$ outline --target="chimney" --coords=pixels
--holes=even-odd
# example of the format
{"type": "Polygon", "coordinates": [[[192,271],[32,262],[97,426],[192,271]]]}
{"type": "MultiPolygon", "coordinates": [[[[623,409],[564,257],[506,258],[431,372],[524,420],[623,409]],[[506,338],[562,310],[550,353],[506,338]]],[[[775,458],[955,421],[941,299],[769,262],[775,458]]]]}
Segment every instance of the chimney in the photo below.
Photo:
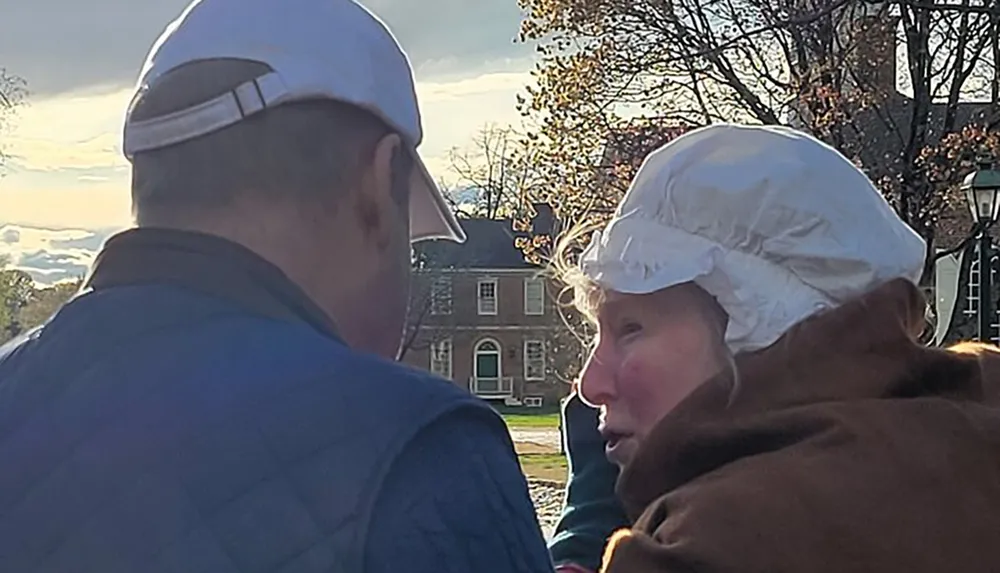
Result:
{"type": "Polygon", "coordinates": [[[853,55],[851,63],[857,80],[856,87],[865,92],[874,92],[883,96],[895,95],[897,91],[897,78],[896,35],[899,18],[891,15],[877,4],[873,4],[867,14],[859,15],[852,29],[853,45],[853,55]]]}
{"type": "Polygon", "coordinates": [[[533,203],[532,206],[536,213],[535,217],[532,220],[532,235],[547,235],[551,237],[556,232],[556,221],[552,207],[547,203],[533,203]]]}

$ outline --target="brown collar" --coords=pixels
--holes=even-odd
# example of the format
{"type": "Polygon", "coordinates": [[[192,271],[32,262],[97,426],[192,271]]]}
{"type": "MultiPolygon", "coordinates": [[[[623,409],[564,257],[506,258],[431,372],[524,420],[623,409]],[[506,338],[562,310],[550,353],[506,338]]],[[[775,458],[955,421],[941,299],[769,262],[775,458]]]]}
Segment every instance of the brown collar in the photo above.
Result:
{"type": "Polygon", "coordinates": [[[634,515],[659,495],[737,458],[757,454],[756,444],[767,443],[769,448],[782,441],[775,436],[753,436],[741,431],[773,413],[823,403],[938,396],[951,399],[994,402],[998,400],[997,380],[985,367],[983,354],[966,354],[923,347],[916,342],[924,320],[924,298],[915,286],[903,279],[889,283],[854,301],[801,322],[769,348],[736,357],[738,382],[734,385],[731,372],[703,384],[655,427],[620,478],[617,491],[634,515]]]}
{"type": "Polygon", "coordinates": [[[339,340],[333,321],[295,284],[277,267],[245,247],[217,236],[192,232],[154,228],[139,228],[125,231],[110,238],[101,250],[84,285],[83,289],[98,290],[120,286],[157,283],[176,285],[235,302],[252,312],[272,318],[305,322],[324,335],[339,340]]]}

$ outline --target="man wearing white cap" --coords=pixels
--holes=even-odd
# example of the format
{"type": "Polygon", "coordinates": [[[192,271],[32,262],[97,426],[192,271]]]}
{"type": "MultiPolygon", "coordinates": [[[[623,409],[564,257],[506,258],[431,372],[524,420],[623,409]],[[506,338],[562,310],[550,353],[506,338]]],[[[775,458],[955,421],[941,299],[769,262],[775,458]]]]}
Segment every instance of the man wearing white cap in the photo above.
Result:
{"type": "Polygon", "coordinates": [[[495,412],[454,385],[395,363],[408,297],[411,241],[434,238],[463,242],[464,234],[416,152],[423,135],[409,62],[389,31],[367,10],[350,0],[197,0],[157,40],[144,66],[124,128],[124,151],[133,164],[132,197],[137,227],[112,237],[103,248],[80,294],[40,329],[0,351],[0,571],[169,572],[551,571],[550,561],[505,426],[495,412]]]}

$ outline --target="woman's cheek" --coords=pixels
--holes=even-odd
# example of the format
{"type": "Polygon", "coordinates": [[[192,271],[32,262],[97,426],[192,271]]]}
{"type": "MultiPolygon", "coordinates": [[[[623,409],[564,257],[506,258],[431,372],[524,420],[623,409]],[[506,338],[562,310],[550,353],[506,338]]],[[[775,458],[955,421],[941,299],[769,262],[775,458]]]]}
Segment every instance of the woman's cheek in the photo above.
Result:
{"type": "Polygon", "coordinates": [[[619,398],[628,403],[632,415],[641,421],[647,431],[681,402],[703,381],[691,358],[672,350],[666,350],[659,344],[654,351],[646,352],[637,351],[631,353],[622,360],[619,382],[619,398]]]}
{"type": "Polygon", "coordinates": [[[669,381],[661,358],[654,353],[630,352],[623,360],[620,368],[618,398],[627,403],[629,409],[636,421],[643,425],[643,434],[671,409],[669,381]]]}

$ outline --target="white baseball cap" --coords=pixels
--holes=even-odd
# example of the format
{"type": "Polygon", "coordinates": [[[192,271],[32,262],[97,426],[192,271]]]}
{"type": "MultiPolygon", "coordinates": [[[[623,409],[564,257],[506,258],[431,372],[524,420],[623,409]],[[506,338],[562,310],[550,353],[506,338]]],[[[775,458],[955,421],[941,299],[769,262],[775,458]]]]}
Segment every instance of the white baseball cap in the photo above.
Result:
{"type": "MultiPolygon", "coordinates": [[[[358,106],[376,115],[402,136],[415,151],[423,136],[412,70],[407,57],[385,23],[353,0],[195,0],[168,26],[151,49],[136,85],[136,99],[168,71],[195,61],[226,58],[256,61],[272,70],[216,98],[182,110],[143,121],[131,120],[131,107],[125,121],[123,149],[126,156],[183,142],[218,130],[272,107],[301,100],[327,98],[358,106]]],[[[420,177],[411,194],[411,241],[440,238],[463,243],[467,237],[420,157],[414,156],[420,177]]]]}

